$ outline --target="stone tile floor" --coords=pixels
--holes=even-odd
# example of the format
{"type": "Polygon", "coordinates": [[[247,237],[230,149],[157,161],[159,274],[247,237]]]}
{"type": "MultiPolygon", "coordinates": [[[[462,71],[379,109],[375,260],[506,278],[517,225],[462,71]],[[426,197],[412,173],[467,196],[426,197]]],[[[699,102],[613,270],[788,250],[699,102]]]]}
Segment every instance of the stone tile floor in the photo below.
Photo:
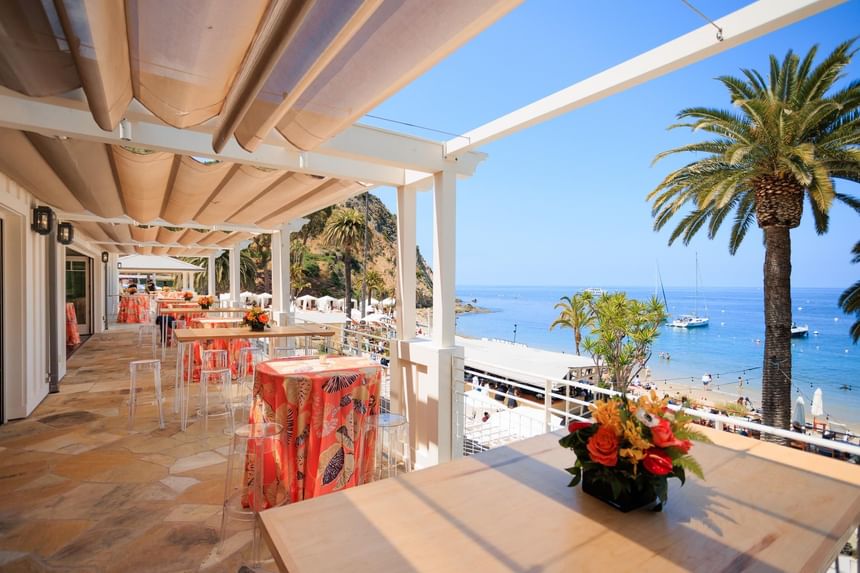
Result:
{"type": "Polygon", "coordinates": [[[166,392],[165,411],[166,429],[159,429],[152,385],[147,377],[140,389],[134,431],[127,430],[128,362],[151,357],[149,347],[138,347],[136,329],[121,325],[94,336],[71,357],[58,394],[49,395],[29,418],[0,426],[0,571],[17,572],[115,571],[138,572],[236,571],[250,554],[251,531],[240,526],[230,529],[223,550],[218,551],[228,436],[223,433],[225,419],[210,419],[208,436],[190,419],[187,433],[180,431],[178,416],[173,414],[175,354],[171,349],[162,365],[162,382],[166,392]]]}

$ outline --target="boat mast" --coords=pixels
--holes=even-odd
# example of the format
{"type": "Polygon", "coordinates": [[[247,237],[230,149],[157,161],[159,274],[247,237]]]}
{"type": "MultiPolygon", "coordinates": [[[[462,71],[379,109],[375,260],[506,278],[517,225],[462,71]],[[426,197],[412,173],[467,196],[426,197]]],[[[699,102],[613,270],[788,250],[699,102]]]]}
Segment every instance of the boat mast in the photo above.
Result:
{"type": "Polygon", "coordinates": [[[695,256],[696,267],[695,288],[694,314],[694,316],[698,316],[698,280],[699,276],[698,265],[698,255],[696,251],[695,256]]]}

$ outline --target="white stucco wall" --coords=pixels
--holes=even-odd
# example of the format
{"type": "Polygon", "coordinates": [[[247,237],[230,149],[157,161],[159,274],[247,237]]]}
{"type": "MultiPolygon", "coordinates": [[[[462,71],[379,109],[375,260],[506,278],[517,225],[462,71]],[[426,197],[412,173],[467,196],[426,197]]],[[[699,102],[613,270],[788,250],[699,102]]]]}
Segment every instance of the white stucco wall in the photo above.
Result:
{"type": "MultiPolygon", "coordinates": [[[[65,347],[65,248],[49,237],[38,235],[30,230],[31,209],[39,203],[21,186],[0,172],[0,217],[3,221],[3,278],[3,355],[5,420],[28,417],[48,393],[48,357],[49,340],[54,339],[58,349],[58,377],[61,381],[66,372],[65,347]],[[52,301],[58,312],[57,330],[49,333],[47,305],[47,251],[48,247],[57,249],[57,267],[54,276],[58,286],[56,299],[52,301]]],[[[101,249],[78,237],[71,247],[93,258],[94,333],[103,330],[102,316],[104,311],[104,266],[100,260],[101,249]]]]}

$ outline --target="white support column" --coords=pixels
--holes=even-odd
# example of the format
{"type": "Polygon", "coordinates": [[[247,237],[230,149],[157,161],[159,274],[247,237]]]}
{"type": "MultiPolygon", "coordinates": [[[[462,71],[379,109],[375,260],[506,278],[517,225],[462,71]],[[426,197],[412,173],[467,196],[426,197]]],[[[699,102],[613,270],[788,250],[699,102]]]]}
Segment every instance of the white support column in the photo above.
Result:
{"type": "Polygon", "coordinates": [[[456,201],[456,176],[453,170],[444,170],[434,174],[434,188],[433,299],[432,338],[435,346],[441,348],[453,347],[455,339],[455,253],[456,201]]]}
{"type": "Polygon", "coordinates": [[[289,325],[294,324],[294,315],[291,310],[290,244],[291,234],[300,230],[309,220],[302,218],[291,221],[280,227],[279,231],[273,234],[271,242],[272,250],[272,305],[273,317],[279,325],[289,325]]]}
{"type": "Polygon", "coordinates": [[[416,311],[416,274],[417,266],[416,243],[416,191],[401,185],[397,190],[397,271],[396,294],[397,338],[401,340],[407,340],[415,337],[416,311]]]}
{"type": "Polygon", "coordinates": [[[230,298],[231,306],[241,306],[240,295],[241,291],[240,276],[240,260],[241,244],[237,243],[230,248],[229,257],[229,276],[230,298]]]}
{"type": "Polygon", "coordinates": [[[215,254],[208,255],[207,268],[207,294],[214,299],[217,295],[216,290],[215,262],[217,255],[215,254]]]}

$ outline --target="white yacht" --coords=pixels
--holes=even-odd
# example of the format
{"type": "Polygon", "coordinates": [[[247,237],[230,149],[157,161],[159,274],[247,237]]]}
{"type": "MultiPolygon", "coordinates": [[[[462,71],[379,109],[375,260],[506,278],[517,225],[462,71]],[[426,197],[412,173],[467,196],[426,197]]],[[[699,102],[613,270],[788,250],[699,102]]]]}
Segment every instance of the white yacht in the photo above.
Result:
{"type": "Polygon", "coordinates": [[[693,315],[681,315],[671,322],[669,326],[683,328],[691,328],[707,326],[709,322],[709,317],[701,317],[693,315]]]}
{"type": "Polygon", "coordinates": [[[685,328],[692,328],[708,326],[710,318],[698,316],[699,281],[699,274],[698,257],[696,252],[696,275],[695,310],[693,314],[679,315],[676,319],[669,323],[670,327],[685,328]]]}
{"type": "Polygon", "coordinates": [[[809,333],[809,329],[808,325],[798,325],[792,322],[791,329],[791,337],[794,338],[808,337],[809,333]]]}

